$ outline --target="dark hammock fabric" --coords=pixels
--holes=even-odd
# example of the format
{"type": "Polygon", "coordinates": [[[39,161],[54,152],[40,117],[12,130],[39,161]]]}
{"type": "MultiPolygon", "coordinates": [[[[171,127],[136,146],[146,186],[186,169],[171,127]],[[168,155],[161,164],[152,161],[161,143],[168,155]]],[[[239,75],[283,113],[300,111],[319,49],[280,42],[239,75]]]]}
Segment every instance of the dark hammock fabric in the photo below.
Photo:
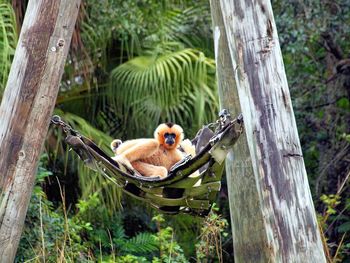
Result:
{"type": "Polygon", "coordinates": [[[186,213],[201,216],[206,216],[209,212],[216,198],[221,186],[221,179],[224,167],[224,161],[229,150],[238,139],[243,129],[242,117],[232,120],[226,116],[219,123],[219,128],[215,133],[207,127],[202,128],[197,134],[196,138],[191,141],[196,145],[196,155],[192,158],[188,156],[178,163],[173,166],[165,178],[153,177],[146,177],[139,175],[136,171],[128,169],[122,164],[115,161],[107,154],[98,147],[94,142],[75,131],[68,125],[61,121],[59,117],[55,116],[56,120],[51,121],[55,124],[61,126],[67,135],[65,141],[79,156],[83,161],[86,166],[100,173],[121,188],[128,194],[140,200],[147,202],[159,210],[169,214],[186,213]],[[198,176],[191,175],[198,170],[200,172],[198,176]]]}

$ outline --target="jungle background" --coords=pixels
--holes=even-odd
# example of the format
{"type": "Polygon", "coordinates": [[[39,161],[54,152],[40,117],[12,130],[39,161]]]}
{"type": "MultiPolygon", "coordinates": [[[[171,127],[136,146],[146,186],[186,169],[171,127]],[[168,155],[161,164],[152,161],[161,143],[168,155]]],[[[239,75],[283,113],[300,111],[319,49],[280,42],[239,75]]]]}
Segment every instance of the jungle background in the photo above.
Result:
{"type": "MultiPolygon", "coordinates": [[[[192,138],[198,129],[216,119],[219,108],[216,81],[210,9],[208,0],[83,0],[60,87],[55,112],[83,134],[91,138],[110,154],[109,144],[113,137],[124,139],[151,136],[158,123],[171,120],[183,126],[188,138],[192,138]]],[[[86,169],[64,143],[62,134],[58,129],[50,128],[37,173],[37,178],[26,219],[22,237],[15,262],[233,262],[233,248],[225,180],[214,210],[205,220],[186,215],[164,216],[146,205],[126,196],[112,183],[101,176],[86,169]]],[[[349,185],[350,163],[350,2],[338,0],[297,0],[289,1],[273,0],[272,2],[307,171],[314,202],[323,235],[328,262],[350,262],[350,189],[349,185]]],[[[0,99],[5,87],[27,3],[26,0],[0,0],[0,99]]]]}

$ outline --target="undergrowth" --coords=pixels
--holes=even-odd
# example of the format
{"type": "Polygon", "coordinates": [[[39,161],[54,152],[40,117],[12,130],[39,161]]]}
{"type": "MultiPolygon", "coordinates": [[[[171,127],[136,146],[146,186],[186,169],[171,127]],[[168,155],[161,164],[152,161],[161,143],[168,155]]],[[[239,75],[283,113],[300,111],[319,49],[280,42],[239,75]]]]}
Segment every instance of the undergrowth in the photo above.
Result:
{"type": "MultiPolygon", "coordinates": [[[[163,215],[157,215],[153,217],[149,227],[150,231],[141,231],[129,237],[126,231],[125,224],[127,219],[121,211],[111,216],[100,203],[97,192],[93,193],[85,200],[79,200],[75,206],[65,207],[65,190],[59,185],[62,201],[59,205],[49,201],[41,186],[49,176],[54,181],[54,174],[45,168],[47,157],[43,156],[40,163],[32,196],[25,221],[25,224],[16,257],[16,262],[150,262],[154,263],[167,262],[193,262],[195,257],[186,255],[178,240],[179,235],[167,222],[163,215]]],[[[213,211],[203,222],[200,236],[192,242],[196,242],[197,258],[200,262],[222,262],[221,236],[228,223],[213,211]]]]}

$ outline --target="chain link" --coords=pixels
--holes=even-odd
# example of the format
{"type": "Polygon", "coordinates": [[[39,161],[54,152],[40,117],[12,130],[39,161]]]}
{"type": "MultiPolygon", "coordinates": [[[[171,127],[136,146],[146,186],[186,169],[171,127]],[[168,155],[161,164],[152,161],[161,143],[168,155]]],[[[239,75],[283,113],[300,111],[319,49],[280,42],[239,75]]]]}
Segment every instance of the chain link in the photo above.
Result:
{"type": "Polygon", "coordinates": [[[81,135],[68,124],[63,121],[62,120],[60,116],[56,115],[53,115],[51,119],[51,123],[57,126],[61,126],[63,131],[67,134],[70,134],[78,136],[81,135]]]}

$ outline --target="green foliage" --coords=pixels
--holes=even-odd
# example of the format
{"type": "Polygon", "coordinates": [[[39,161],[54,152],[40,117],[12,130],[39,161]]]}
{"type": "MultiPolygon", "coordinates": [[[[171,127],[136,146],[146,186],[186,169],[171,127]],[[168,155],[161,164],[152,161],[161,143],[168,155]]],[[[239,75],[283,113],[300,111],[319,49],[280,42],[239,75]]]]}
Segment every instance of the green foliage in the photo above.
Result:
{"type": "Polygon", "coordinates": [[[84,11],[85,17],[83,21],[82,35],[84,42],[91,57],[104,58],[109,45],[116,41],[120,41],[119,48],[119,63],[123,62],[125,56],[129,59],[133,58],[135,54],[142,54],[144,50],[153,49],[155,43],[172,42],[180,42],[191,48],[198,47],[202,49],[208,50],[207,45],[202,45],[205,43],[211,43],[210,20],[209,4],[205,1],[186,1],[179,3],[169,1],[147,0],[135,0],[131,1],[115,0],[87,0],[84,11]]]}
{"type": "Polygon", "coordinates": [[[216,212],[214,212],[218,210],[214,205],[211,212],[206,218],[204,222],[204,226],[201,229],[200,242],[196,246],[196,250],[197,258],[198,262],[210,262],[218,260],[219,262],[223,262],[222,247],[222,236],[225,237],[229,234],[226,231],[228,224],[227,220],[223,218],[216,212]]]}
{"type": "MultiPolygon", "coordinates": [[[[46,169],[48,160],[47,155],[43,155],[40,162],[36,178],[36,182],[27,215],[25,225],[16,258],[16,262],[30,261],[39,262],[94,262],[98,261],[104,262],[187,262],[182,249],[176,241],[173,229],[169,227],[163,227],[164,219],[161,215],[154,217],[157,227],[157,233],[141,232],[131,237],[127,236],[124,228],[121,214],[116,214],[112,217],[107,216],[101,207],[97,192],[92,193],[87,199],[78,201],[75,209],[67,209],[64,202],[57,209],[47,198],[41,187],[48,179],[53,180],[53,174],[46,169]],[[91,213],[96,213],[92,218],[91,213]]],[[[61,189],[62,200],[64,200],[64,189],[61,189]]]]}
{"type": "Polygon", "coordinates": [[[105,227],[107,231],[103,229],[98,229],[94,234],[92,238],[94,239],[99,238],[99,242],[101,243],[102,250],[107,250],[113,246],[112,252],[114,252],[116,256],[125,256],[129,253],[133,255],[146,256],[153,255],[158,249],[158,243],[154,234],[146,232],[144,232],[137,234],[133,237],[129,238],[126,234],[123,226],[121,221],[121,217],[117,217],[119,218],[114,218],[114,220],[109,222],[107,220],[105,227]]]}
{"type": "Polygon", "coordinates": [[[105,133],[99,130],[94,127],[84,119],[81,117],[69,112],[63,112],[62,110],[56,109],[54,113],[62,117],[65,121],[67,123],[73,127],[75,129],[79,130],[80,133],[89,138],[93,139],[96,144],[102,149],[107,152],[110,151],[111,153],[110,146],[110,142],[112,141],[112,137],[109,136],[105,133]]]}
{"type": "Polygon", "coordinates": [[[340,205],[340,200],[339,202],[340,196],[338,195],[322,195],[320,198],[321,201],[325,204],[327,209],[326,212],[327,214],[332,215],[336,213],[336,210],[334,209],[339,203],[340,205]]]}
{"type": "Polygon", "coordinates": [[[132,255],[124,255],[126,256],[115,257],[113,256],[107,257],[102,260],[101,259],[101,263],[112,263],[116,262],[125,263],[148,263],[149,261],[144,257],[140,257],[132,255]]]}
{"type": "Polygon", "coordinates": [[[17,262],[28,260],[40,261],[44,259],[53,262],[60,258],[69,261],[73,258],[88,258],[88,249],[85,245],[82,239],[83,233],[91,231],[91,227],[89,223],[79,218],[79,215],[73,218],[68,218],[66,209],[64,205],[55,211],[52,202],[48,201],[40,185],[45,179],[53,174],[45,169],[47,159],[44,155],[39,165],[36,183],[28,210],[25,225],[16,258],[17,262]]]}
{"type": "MultiPolygon", "coordinates": [[[[139,29],[138,40],[138,48],[133,48],[133,40],[128,49],[134,51],[133,55],[128,54],[129,60],[112,70],[110,81],[111,104],[120,115],[121,123],[131,135],[150,133],[149,127],[155,127],[158,123],[166,121],[173,121],[192,128],[190,134],[194,134],[203,124],[212,121],[215,117],[218,110],[218,104],[215,77],[215,68],[213,59],[207,57],[198,48],[208,51],[205,47],[198,45],[203,38],[203,26],[199,26],[200,17],[207,8],[202,4],[180,10],[173,4],[160,5],[153,1],[137,1],[137,6],[130,4],[132,8],[136,8],[138,16],[149,22],[145,28],[139,29]],[[156,15],[147,11],[151,4],[159,7],[156,15]],[[149,119],[149,126],[145,127],[139,120],[149,119]],[[147,8],[141,4],[147,2],[147,8]]],[[[128,31],[126,27],[121,27],[122,32],[128,31]]]]}
{"type": "Polygon", "coordinates": [[[350,213],[350,198],[346,199],[344,208],[340,210],[336,209],[342,204],[340,194],[323,195],[319,198],[325,204],[325,210],[322,215],[318,214],[318,220],[321,227],[321,234],[324,240],[326,239],[326,235],[333,229],[338,233],[342,235],[342,237],[338,244],[330,243],[330,247],[327,247],[326,251],[326,255],[329,262],[345,262],[344,259],[349,255],[350,251],[350,243],[346,238],[345,240],[346,235],[350,230],[350,217],[348,216],[350,213]],[[335,252],[331,256],[331,246],[336,246],[337,248],[335,252]]]}
{"type": "Polygon", "coordinates": [[[350,103],[348,98],[343,98],[339,99],[336,103],[336,105],[342,109],[350,111],[350,103]]]}
{"type": "Polygon", "coordinates": [[[323,228],[324,238],[329,245],[329,260],[336,262],[340,259],[344,259],[350,252],[346,248],[349,243],[349,235],[344,236],[338,232],[347,229],[349,208],[346,201],[349,197],[349,191],[340,191],[339,186],[343,181],[346,187],[347,174],[350,168],[349,163],[346,159],[349,154],[349,143],[346,139],[349,132],[349,95],[348,91],[349,75],[343,73],[337,69],[337,64],[349,57],[350,49],[350,6],[348,1],[324,1],[312,0],[298,2],[274,1],[273,6],[289,84],[290,88],[308,176],[316,208],[320,214],[319,219],[320,224],[323,228]]]}
{"type": "MultiPolygon", "coordinates": [[[[194,136],[198,128],[216,118],[218,103],[216,92],[214,61],[209,56],[213,54],[210,42],[210,19],[209,6],[206,1],[190,1],[169,3],[168,1],[144,0],[123,1],[119,0],[87,0],[82,7],[79,23],[80,31],[76,32],[76,36],[81,39],[73,42],[60,89],[55,112],[83,134],[88,136],[110,154],[109,143],[112,139],[109,135],[124,139],[152,136],[153,130],[161,121],[174,121],[184,126],[187,136],[194,136]]],[[[91,192],[99,192],[99,198],[101,203],[111,215],[120,208],[121,196],[119,189],[109,181],[82,166],[80,161],[66,152],[66,145],[54,146],[55,153],[52,158],[59,159],[53,163],[63,163],[64,175],[73,176],[77,173],[82,198],[86,199],[91,192]]],[[[50,144],[49,152],[53,150],[50,144]]]]}
{"type": "MultiPolygon", "coordinates": [[[[216,97],[210,14],[208,1],[184,0],[179,1],[137,0],[85,0],[81,10],[79,24],[67,63],[55,110],[76,129],[88,136],[107,152],[112,137],[125,138],[150,136],[158,122],[172,120],[182,124],[190,137],[204,123],[211,122],[219,104],[216,97]]],[[[49,172],[43,158],[26,220],[24,233],[16,261],[34,260],[42,262],[44,257],[47,261],[94,262],[185,262],[194,254],[194,242],[201,222],[181,215],[164,222],[162,217],[155,217],[157,229],[149,223],[151,211],[139,208],[145,205],[122,198],[120,190],[109,181],[82,166],[80,161],[70,154],[62,139],[62,132],[51,132],[47,145],[49,172]],[[52,202],[48,200],[41,185],[49,195],[56,181],[60,182],[62,190],[59,194],[68,195],[64,189],[73,189],[78,195],[68,200],[80,199],[76,203],[60,203],[55,195],[52,202]],[[127,226],[126,213],[145,223],[141,227],[137,225],[127,226]],[[70,178],[79,178],[76,183],[64,185],[70,178]],[[117,212],[122,204],[125,208],[121,214],[117,212]]],[[[348,182],[344,184],[344,191],[338,192],[339,182],[343,182],[349,169],[348,157],[350,140],[349,133],[349,100],[346,83],[346,74],[338,72],[335,66],[338,62],[325,42],[323,35],[329,33],[342,52],[342,58],[348,58],[350,50],[350,6],[348,1],[272,1],[288,78],[310,183],[322,227],[334,262],[344,261],[349,254],[349,199],[348,182]]],[[[16,44],[17,34],[13,11],[8,1],[0,1],[0,95],[4,88],[16,44]]],[[[199,242],[196,246],[197,257],[200,261],[221,259],[220,244],[226,224],[223,218],[212,213],[202,228],[199,242]]]]}
{"type": "MultiPolygon", "coordinates": [[[[55,148],[57,152],[60,148],[62,150],[55,153],[55,156],[65,155],[64,166],[66,171],[67,170],[74,167],[78,170],[79,182],[80,187],[83,191],[81,197],[86,200],[90,196],[92,192],[97,192],[100,194],[96,197],[100,200],[100,205],[104,206],[108,210],[110,214],[117,211],[120,207],[121,191],[114,183],[109,180],[89,169],[88,169],[76,155],[68,155],[65,145],[62,145],[63,138],[60,130],[56,135],[59,139],[55,148]]],[[[54,114],[57,114],[71,126],[85,136],[92,139],[101,149],[108,153],[113,154],[109,147],[112,138],[105,133],[99,130],[94,127],[84,119],[72,113],[56,109],[54,114]]]]}
{"type": "MultiPolygon", "coordinates": [[[[350,231],[350,220],[342,224],[338,227],[338,232],[341,233],[346,233],[350,231]]],[[[347,244],[349,248],[349,245],[350,243],[347,244]]]]}
{"type": "Polygon", "coordinates": [[[204,123],[214,119],[217,109],[217,102],[214,81],[215,68],[213,60],[206,58],[203,53],[197,51],[192,49],[181,49],[183,50],[164,54],[158,57],[144,56],[137,57],[121,65],[111,72],[111,88],[115,91],[115,96],[111,97],[125,117],[132,111],[132,118],[126,118],[123,126],[138,129],[145,126],[137,120],[148,119],[151,126],[156,127],[159,122],[174,121],[180,123],[187,123],[190,119],[194,129],[198,129],[204,123]],[[212,80],[207,82],[208,79],[212,80]]]}
{"type": "Polygon", "coordinates": [[[164,228],[163,225],[165,222],[163,215],[156,215],[152,220],[156,222],[158,231],[156,238],[157,242],[159,243],[159,247],[160,257],[153,257],[152,263],[170,262],[179,263],[183,263],[188,262],[183,254],[183,250],[176,241],[175,235],[173,229],[169,226],[164,228]]]}
{"type": "Polygon", "coordinates": [[[12,61],[17,43],[17,38],[18,38],[17,34],[16,21],[15,15],[11,4],[4,0],[1,0],[0,3],[0,98],[5,88],[12,61]]]}
{"type": "Polygon", "coordinates": [[[140,233],[133,237],[128,240],[118,240],[114,242],[119,245],[121,249],[121,252],[135,254],[145,254],[154,252],[158,250],[158,244],[155,236],[149,233],[140,233]]]}

